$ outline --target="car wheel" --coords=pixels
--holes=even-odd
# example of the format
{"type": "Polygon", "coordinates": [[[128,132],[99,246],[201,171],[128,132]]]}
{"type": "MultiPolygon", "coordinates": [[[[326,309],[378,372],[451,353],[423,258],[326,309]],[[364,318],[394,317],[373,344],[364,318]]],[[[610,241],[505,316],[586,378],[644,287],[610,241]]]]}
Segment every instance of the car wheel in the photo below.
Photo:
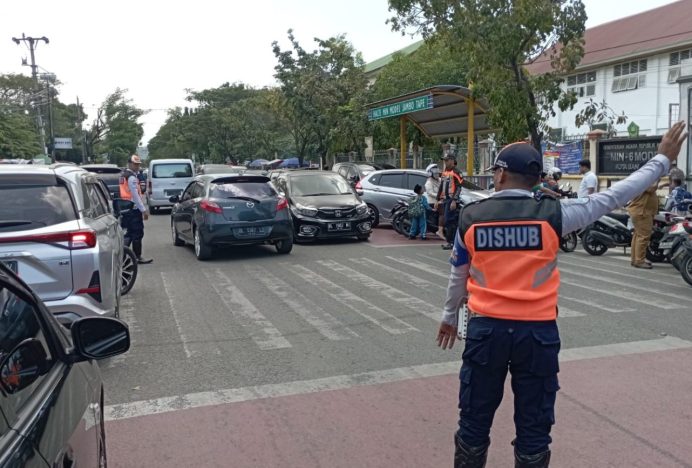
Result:
{"type": "Polygon", "coordinates": [[[151,214],[158,214],[159,210],[159,207],[158,207],[152,206],[154,207],[150,207],[150,210],[151,214]]]}
{"type": "Polygon", "coordinates": [[[122,284],[121,295],[126,295],[131,290],[135,283],[138,272],[138,264],[136,254],[128,247],[124,247],[121,272],[121,282],[122,284]]]}
{"type": "Polygon", "coordinates": [[[179,237],[176,229],[174,223],[171,223],[171,231],[172,235],[173,243],[176,246],[184,246],[185,242],[181,239],[179,237]]]}
{"type": "Polygon", "coordinates": [[[687,254],[684,259],[681,263],[680,267],[680,271],[683,279],[690,285],[692,285],[692,255],[687,254]]]}
{"type": "Polygon", "coordinates": [[[286,239],[280,240],[275,243],[275,246],[277,253],[282,254],[288,254],[292,251],[293,243],[293,238],[290,238],[286,239]]]}
{"type": "Polygon", "coordinates": [[[206,260],[210,258],[212,254],[212,248],[203,241],[197,229],[194,229],[194,247],[195,255],[198,260],[206,260]]]}
{"type": "Polygon", "coordinates": [[[366,235],[361,235],[357,236],[357,239],[360,241],[368,241],[370,237],[370,234],[364,234],[366,235]]]}
{"type": "Polygon", "coordinates": [[[378,226],[379,222],[379,212],[377,208],[373,205],[372,204],[368,204],[368,209],[371,219],[371,224],[372,228],[374,228],[378,226]]]}

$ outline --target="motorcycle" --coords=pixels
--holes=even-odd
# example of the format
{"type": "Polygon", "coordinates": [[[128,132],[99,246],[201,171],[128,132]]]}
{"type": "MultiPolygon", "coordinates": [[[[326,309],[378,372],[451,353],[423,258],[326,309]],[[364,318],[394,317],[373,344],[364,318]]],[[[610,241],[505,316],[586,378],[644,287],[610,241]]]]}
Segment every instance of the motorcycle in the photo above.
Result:
{"type": "Polygon", "coordinates": [[[681,274],[683,278],[688,284],[692,285],[692,219],[688,219],[681,217],[676,217],[677,223],[670,227],[668,231],[661,240],[659,245],[664,251],[665,257],[681,274]]]}
{"type": "MultiPolygon", "coordinates": [[[[567,253],[572,252],[575,250],[578,244],[578,239],[577,232],[570,232],[570,233],[563,235],[560,240],[560,249],[567,253]]],[[[559,194],[563,198],[577,198],[577,194],[573,192],[570,184],[565,185],[563,184],[553,191],[559,194]]]]}
{"type": "MultiPolygon", "coordinates": [[[[392,225],[399,234],[407,236],[410,231],[411,225],[411,221],[408,215],[408,200],[400,199],[391,210],[392,218],[392,225]]],[[[428,209],[426,218],[427,222],[427,231],[435,233],[438,229],[438,222],[439,218],[436,212],[428,209]]]]}

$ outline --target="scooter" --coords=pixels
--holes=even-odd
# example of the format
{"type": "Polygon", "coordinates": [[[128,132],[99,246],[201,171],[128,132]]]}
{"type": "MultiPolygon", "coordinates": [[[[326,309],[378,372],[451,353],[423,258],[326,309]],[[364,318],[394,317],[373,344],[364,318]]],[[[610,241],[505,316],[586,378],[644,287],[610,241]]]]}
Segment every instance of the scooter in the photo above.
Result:
{"type": "Polygon", "coordinates": [[[609,248],[618,247],[630,247],[633,235],[629,228],[620,221],[609,215],[605,215],[584,229],[582,237],[582,245],[585,251],[591,255],[598,256],[603,255],[609,248]]]}
{"type": "MultiPolygon", "coordinates": [[[[392,225],[397,232],[402,235],[408,235],[411,227],[411,221],[408,215],[408,201],[406,200],[400,199],[391,211],[392,217],[392,225]]],[[[427,222],[427,232],[436,232],[438,228],[438,222],[439,218],[436,211],[428,210],[426,218],[427,222]]]]}

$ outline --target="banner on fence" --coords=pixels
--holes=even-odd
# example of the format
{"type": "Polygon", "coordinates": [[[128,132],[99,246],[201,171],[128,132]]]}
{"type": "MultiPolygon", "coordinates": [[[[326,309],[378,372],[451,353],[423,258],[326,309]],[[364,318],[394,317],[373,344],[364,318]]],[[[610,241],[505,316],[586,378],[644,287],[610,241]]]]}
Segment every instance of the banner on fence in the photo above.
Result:
{"type": "Polygon", "coordinates": [[[546,142],[542,143],[544,166],[544,170],[547,171],[555,166],[561,169],[564,174],[579,174],[579,162],[583,157],[583,141],[576,141],[567,143],[560,143],[546,142]]]}

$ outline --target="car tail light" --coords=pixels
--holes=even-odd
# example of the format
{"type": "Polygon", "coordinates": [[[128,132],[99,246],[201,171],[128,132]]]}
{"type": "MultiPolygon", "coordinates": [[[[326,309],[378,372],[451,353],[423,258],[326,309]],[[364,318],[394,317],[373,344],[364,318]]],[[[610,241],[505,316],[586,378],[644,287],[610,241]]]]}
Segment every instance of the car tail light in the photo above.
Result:
{"type": "Polygon", "coordinates": [[[361,181],[358,181],[355,186],[355,189],[358,190],[362,190],[362,186],[361,181]]]}
{"type": "Polygon", "coordinates": [[[205,211],[212,213],[222,214],[223,212],[222,208],[217,204],[213,202],[209,202],[208,200],[203,200],[200,204],[200,208],[205,211]]]}
{"type": "Polygon", "coordinates": [[[85,294],[90,296],[99,302],[102,302],[101,290],[100,285],[100,276],[98,271],[95,271],[92,275],[90,282],[88,287],[78,290],[76,294],[85,294]]]}
{"type": "Polygon", "coordinates": [[[287,199],[283,197],[279,197],[277,205],[277,211],[281,211],[282,210],[288,208],[288,203],[287,199]]]}
{"type": "Polygon", "coordinates": [[[76,250],[92,248],[97,245],[97,240],[95,232],[90,230],[53,233],[0,238],[0,243],[13,243],[30,242],[52,244],[71,250],[76,250]]]}

